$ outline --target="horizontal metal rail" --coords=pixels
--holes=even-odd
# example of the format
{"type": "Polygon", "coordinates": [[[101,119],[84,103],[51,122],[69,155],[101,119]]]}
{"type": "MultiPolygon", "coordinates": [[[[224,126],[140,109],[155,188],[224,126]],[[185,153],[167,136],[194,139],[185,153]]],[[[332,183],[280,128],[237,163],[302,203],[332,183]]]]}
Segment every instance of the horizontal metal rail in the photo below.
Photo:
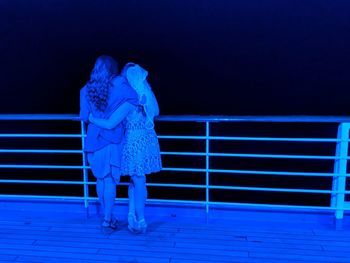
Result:
{"type": "MultiPolygon", "coordinates": [[[[187,173],[200,173],[205,174],[205,184],[166,183],[158,182],[148,183],[148,187],[168,187],[186,189],[196,189],[205,190],[206,194],[205,200],[183,200],[153,199],[148,202],[158,202],[180,204],[195,204],[205,206],[208,213],[210,206],[223,205],[253,207],[299,209],[312,209],[330,211],[334,211],[336,218],[342,218],[344,210],[349,210],[350,206],[346,205],[345,195],[350,193],[345,186],[347,176],[347,168],[349,136],[350,118],[333,116],[190,116],[160,116],[155,119],[159,122],[197,122],[205,124],[205,135],[158,135],[159,140],[171,140],[175,142],[179,140],[200,140],[206,143],[206,149],[202,151],[161,151],[162,156],[184,156],[205,157],[204,161],[199,160],[200,166],[195,168],[187,167],[164,167],[162,172],[187,173]],[[307,124],[320,123],[328,123],[339,124],[338,134],[332,138],[316,138],[302,137],[298,138],[288,137],[214,136],[210,134],[211,123],[217,125],[228,122],[271,123],[303,123],[307,124]],[[236,158],[298,160],[334,161],[334,172],[322,172],[280,171],[232,169],[215,169],[209,165],[212,158],[236,158]],[[210,143],[214,141],[231,141],[265,143],[312,143],[333,144],[337,149],[334,155],[281,154],[262,153],[210,152],[210,143]],[[210,178],[216,174],[227,174],[227,176],[245,175],[274,176],[319,177],[333,177],[333,189],[306,189],[273,187],[222,185],[212,185],[210,178]],[[227,202],[221,202],[213,201],[210,195],[212,191],[253,191],[273,193],[323,194],[331,196],[331,206],[318,206],[279,204],[270,204],[227,202]]],[[[91,168],[87,165],[83,147],[79,149],[28,149],[4,148],[0,149],[0,154],[51,154],[78,154],[82,156],[83,163],[71,165],[61,164],[4,164],[0,164],[0,169],[55,169],[62,170],[66,169],[79,170],[83,171],[83,180],[77,181],[66,180],[6,179],[0,179],[0,184],[76,185],[84,187],[84,196],[62,196],[2,194],[0,198],[15,198],[22,199],[26,198],[72,200],[83,200],[88,208],[88,202],[97,199],[89,196],[88,186],[95,185],[95,182],[88,182],[87,171],[91,168]]],[[[0,133],[0,139],[13,140],[17,138],[30,139],[36,138],[41,140],[56,139],[74,139],[83,140],[86,136],[84,132],[84,124],[77,115],[71,114],[0,114],[0,120],[9,125],[15,121],[72,121],[80,123],[82,132],[78,134],[44,133],[0,133]]],[[[127,186],[127,183],[121,183],[122,186],[127,186]]]]}

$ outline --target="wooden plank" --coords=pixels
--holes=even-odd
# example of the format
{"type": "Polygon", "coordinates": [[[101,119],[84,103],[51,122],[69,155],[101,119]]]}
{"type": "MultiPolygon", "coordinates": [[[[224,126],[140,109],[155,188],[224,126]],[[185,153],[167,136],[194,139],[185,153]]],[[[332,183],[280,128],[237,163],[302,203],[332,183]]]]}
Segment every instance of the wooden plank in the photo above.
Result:
{"type": "Polygon", "coordinates": [[[289,250],[291,249],[271,248],[264,248],[254,247],[256,248],[251,248],[248,250],[249,254],[254,253],[263,253],[278,254],[276,255],[282,254],[286,254],[296,256],[316,256],[327,257],[338,258],[338,257],[345,258],[349,258],[350,260],[350,253],[345,251],[342,252],[338,251],[329,251],[309,250],[301,250],[297,249],[289,250]]]}
{"type": "MultiPolygon", "coordinates": [[[[280,259],[272,259],[252,258],[243,258],[237,257],[232,260],[234,261],[228,261],[231,263],[295,263],[297,262],[294,260],[285,260],[281,261],[280,259]]],[[[200,260],[177,258],[171,258],[171,259],[170,263],[218,263],[218,261],[214,259],[215,260],[200,260]]],[[[306,263],[321,263],[318,261],[309,261],[306,263]]],[[[324,263],[333,263],[331,262],[321,262],[324,263]]],[[[304,263],[301,261],[297,261],[299,263],[304,263]]]]}
{"type": "Polygon", "coordinates": [[[96,245],[108,243],[113,244],[118,244],[122,243],[126,244],[130,243],[143,244],[148,244],[153,243],[156,245],[161,246],[170,247],[174,246],[174,241],[167,239],[159,239],[151,238],[143,236],[135,236],[131,234],[117,236],[120,238],[109,239],[108,236],[105,238],[82,238],[78,236],[68,236],[44,235],[42,234],[38,235],[32,234],[24,234],[26,235],[19,234],[15,235],[11,234],[1,235],[0,236],[5,239],[18,239],[31,240],[33,239],[43,241],[49,241],[47,242],[53,241],[62,242],[66,241],[68,242],[83,243],[98,244],[96,245]]]}
{"type": "Polygon", "coordinates": [[[157,230],[161,230],[164,229],[165,231],[172,228],[176,228],[179,232],[184,231],[195,233],[196,232],[200,232],[204,230],[208,232],[212,232],[214,233],[218,231],[221,232],[225,232],[229,235],[235,233],[249,232],[260,233],[270,233],[272,232],[281,234],[300,235],[304,235],[306,234],[311,235],[315,235],[312,228],[300,230],[296,229],[289,229],[285,228],[281,229],[277,227],[276,228],[270,227],[266,227],[260,224],[260,227],[255,226],[249,227],[237,225],[217,225],[202,223],[201,225],[187,224],[177,224],[170,222],[164,221],[161,225],[157,227],[157,230]]]}
{"type": "MultiPolygon", "coordinates": [[[[34,234],[40,234],[50,236],[58,236],[73,237],[78,235],[76,232],[72,232],[46,231],[40,231],[28,229],[24,229],[20,231],[19,231],[15,229],[0,229],[0,235],[5,234],[12,234],[14,235],[18,233],[29,235],[34,234]]],[[[94,238],[105,239],[109,237],[107,235],[103,235],[101,231],[100,232],[92,233],[79,232],[79,237],[90,238],[94,238]]]]}
{"type": "Polygon", "coordinates": [[[11,235],[11,236],[13,239],[8,238],[4,237],[6,238],[0,238],[0,244],[22,244],[26,245],[33,244],[35,241],[35,239],[22,239],[17,237],[19,236],[15,236],[11,235]]]}
{"type": "Polygon", "coordinates": [[[125,256],[105,257],[101,257],[98,259],[93,260],[91,259],[71,259],[51,257],[28,256],[19,256],[16,260],[15,262],[29,262],[56,263],[60,263],[64,262],[75,263],[100,263],[105,262],[109,263],[124,262],[132,262],[153,263],[169,263],[169,259],[162,259],[152,258],[142,257],[128,256],[130,257],[125,256]]]}
{"type": "Polygon", "coordinates": [[[110,242],[110,240],[108,240],[104,242],[77,242],[69,240],[55,241],[39,240],[35,242],[35,246],[58,246],[65,247],[88,248],[93,248],[102,249],[100,248],[109,249],[115,249],[116,246],[127,249],[129,249],[133,247],[151,247],[166,248],[166,247],[170,248],[175,246],[175,243],[169,243],[163,244],[163,242],[155,240],[153,240],[149,242],[145,241],[139,242],[135,241],[121,242],[110,242]]]}
{"type": "Polygon", "coordinates": [[[28,256],[41,258],[44,257],[50,258],[54,258],[63,262],[70,262],[71,259],[76,260],[87,260],[96,261],[101,260],[110,261],[114,261],[116,262],[124,260],[130,260],[130,261],[139,259],[144,258],[150,262],[157,262],[155,261],[162,262],[168,262],[170,258],[144,257],[141,256],[143,255],[135,256],[130,252],[126,255],[120,255],[94,254],[74,253],[47,251],[26,250],[8,249],[4,249],[0,248],[0,254],[5,255],[12,256],[16,255],[17,256],[28,256]]]}
{"type": "MultiPolygon", "coordinates": [[[[37,262],[44,263],[61,263],[63,259],[59,258],[47,257],[27,256],[18,256],[15,262],[32,262],[39,263],[37,262]]],[[[81,263],[85,262],[96,263],[98,262],[101,263],[101,261],[89,261],[78,259],[71,259],[70,258],[69,263],[81,263]]],[[[112,261],[103,261],[106,262],[114,262],[112,261]]]]}
{"type": "Polygon", "coordinates": [[[262,248],[276,248],[285,249],[312,250],[319,251],[323,250],[322,245],[315,245],[295,244],[273,243],[261,243],[245,241],[238,241],[227,243],[213,243],[209,241],[205,241],[202,243],[196,242],[196,243],[180,240],[176,241],[176,247],[185,247],[190,248],[192,247],[200,249],[205,249],[226,250],[230,250],[234,247],[249,249],[257,247],[262,248]]]}
{"type": "Polygon", "coordinates": [[[121,249],[119,247],[112,250],[110,249],[100,249],[99,254],[103,254],[112,255],[116,253],[116,249],[120,254],[119,250],[127,250],[132,251],[133,254],[137,255],[138,253],[142,254],[146,256],[150,256],[155,254],[159,255],[164,254],[164,256],[168,256],[180,254],[187,255],[188,257],[196,255],[196,256],[205,257],[215,256],[220,257],[224,256],[231,257],[236,256],[243,257],[247,257],[248,253],[244,251],[240,251],[239,249],[235,250],[228,251],[206,250],[191,248],[168,248],[146,247],[141,247],[137,248],[132,246],[130,250],[128,247],[121,249]]]}
{"type": "Polygon", "coordinates": [[[317,229],[313,229],[313,232],[315,236],[326,236],[343,237],[350,237],[350,229],[335,230],[333,229],[323,229],[321,230],[317,229]]]}
{"type": "Polygon", "coordinates": [[[322,246],[325,251],[332,251],[345,252],[349,252],[350,254],[350,243],[348,243],[348,246],[340,246],[334,245],[331,243],[327,243],[329,244],[322,245],[322,246]]]}
{"type": "Polygon", "coordinates": [[[17,250],[20,253],[21,250],[43,251],[52,252],[60,252],[75,253],[96,254],[99,250],[95,248],[89,248],[73,247],[69,247],[49,246],[38,246],[34,245],[14,244],[1,244],[1,249],[17,250]]]}
{"type": "Polygon", "coordinates": [[[0,261],[3,262],[10,262],[15,260],[16,258],[16,256],[15,255],[11,255],[1,254],[0,252],[0,261]]]}
{"type": "Polygon", "coordinates": [[[6,229],[9,230],[18,230],[18,231],[23,230],[27,230],[44,231],[48,231],[50,228],[50,226],[36,226],[21,224],[23,225],[12,225],[8,224],[10,225],[0,225],[0,230],[6,229]]]}
{"type": "Polygon", "coordinates": [[[330,256],[323,256],[299,255],[286,253],[280,254],[269,253],[263,252],[250,252],[248,257],[267,259],[277,259],[282,261],[287,260],[298,260],[304,262],[314,261],[323,262],[344,263],[349,263],[349,257],[339,257],[335,258],[330,256]]]}

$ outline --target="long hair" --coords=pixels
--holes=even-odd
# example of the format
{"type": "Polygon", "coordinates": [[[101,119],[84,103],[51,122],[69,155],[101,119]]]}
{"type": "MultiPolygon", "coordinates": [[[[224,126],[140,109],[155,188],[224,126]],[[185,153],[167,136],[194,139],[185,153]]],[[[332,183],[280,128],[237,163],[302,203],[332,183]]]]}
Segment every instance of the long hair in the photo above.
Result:
{"type": "Polygon", "coordinates": [[[94,106],[97,111],[104,112],[108,105],[108,101],[110,90],[110,88],[112,85],[111,81],[116,74],[117,76],[118,70],[118,65],[116,61],[112,58],[106,55],[98,57],[98,58],[91,73],[90,78],[87,84],[87,100],[94,106]]]}

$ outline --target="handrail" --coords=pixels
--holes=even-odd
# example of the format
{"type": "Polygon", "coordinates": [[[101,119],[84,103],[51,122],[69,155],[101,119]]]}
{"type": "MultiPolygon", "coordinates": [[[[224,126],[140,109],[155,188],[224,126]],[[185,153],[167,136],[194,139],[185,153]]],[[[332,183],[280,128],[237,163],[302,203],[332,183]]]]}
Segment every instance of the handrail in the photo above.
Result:
{"type": "Polygon", "coordinates": [[[212,122],[275,122],[294,123],[298,122],[303,123],[335,123],[350,122],[350,117],[336,116],[309,116],[305,115],[287,116],[230,116],[218,115],[206,116],[184,115],[179,116],[177,115],[163,115],[165,116],[160,116],[155,119],[161,121],[179,121],[212,122]]]}
{"type": "Polygon", "coordinates": [[[47,120],[51,121],[64,120],[78,121],[80,120],[79,115],[75,114],[0,114],[0,120],[3,121],[10,121],[39,120],[47,120]]]}
{"type": "MultiPolygon", "coordinates": [[[[283,116],[250,116],[218,115],[209,115],[205,116],[195,115],[164,115],[156,117],[156,121],[175,121],[198,122],[281,122],[290,123],[294,122],[309,123],[335,123],[350,122],[350,117],[342,116],[313,116],[305,115],[283,116]]],[[[10,121],[15,120],[69,120],[76,121],[80,120],[79,115],[75,114],[0,114],[0,121],[6,120],[10,121]]]]}

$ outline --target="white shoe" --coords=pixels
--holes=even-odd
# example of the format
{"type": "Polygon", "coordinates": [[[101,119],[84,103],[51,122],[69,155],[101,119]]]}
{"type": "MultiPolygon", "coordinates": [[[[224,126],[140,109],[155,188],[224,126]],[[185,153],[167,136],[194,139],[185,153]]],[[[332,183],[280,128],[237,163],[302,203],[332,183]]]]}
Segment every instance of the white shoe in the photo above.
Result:
{"type": "Polygon", "coordinates": [[[137,229],[137,222],[135,214],[129,213],[128,216],[128,228],[132,233],[134,229],[137,229]]]}
{"type": "Polygon", "coordinates": [[[145,219],[143,219],[138,222],[138,226],[139,232],[143,234],[146,233],[147,227],[147,222],[146,224],[145,219]]]}

